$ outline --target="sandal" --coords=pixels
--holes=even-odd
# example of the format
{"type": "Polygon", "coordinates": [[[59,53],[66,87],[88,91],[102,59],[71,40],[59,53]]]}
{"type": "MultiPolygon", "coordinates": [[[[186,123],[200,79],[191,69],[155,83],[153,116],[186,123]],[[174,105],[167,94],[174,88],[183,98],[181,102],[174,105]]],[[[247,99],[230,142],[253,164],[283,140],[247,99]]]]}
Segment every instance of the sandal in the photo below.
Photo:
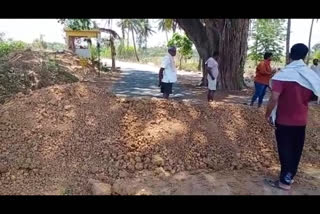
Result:
{"type": "Polygon", "coordinates": [[[280,186],[280,181],[278,180],[275,181],[270,179],[266,179],[264,180],[266,184],[272,187],[287,191],[291,190],[289,189],[291,188],[287,189],[280,186]]]}

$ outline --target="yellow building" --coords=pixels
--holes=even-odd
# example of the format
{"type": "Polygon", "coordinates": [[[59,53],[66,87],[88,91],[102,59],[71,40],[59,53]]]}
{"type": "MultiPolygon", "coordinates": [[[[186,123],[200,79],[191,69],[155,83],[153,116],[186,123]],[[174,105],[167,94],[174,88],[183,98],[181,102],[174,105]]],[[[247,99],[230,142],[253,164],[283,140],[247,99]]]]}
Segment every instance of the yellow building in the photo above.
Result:
{"type": "Polygon", "coordinates": [[[100,39],[100,36],[101,34],[99,29],[87,30],[78,30],[64,29],[64,30],[66,33],[68,49],[72,50],[75,53],[81,57],[86,58],[91,58],[90,49],[91,44],[88,44],[87,47],[76,47],[75,42],[76,39],[84,38],[89,39],[93,38],[100,39]]]}

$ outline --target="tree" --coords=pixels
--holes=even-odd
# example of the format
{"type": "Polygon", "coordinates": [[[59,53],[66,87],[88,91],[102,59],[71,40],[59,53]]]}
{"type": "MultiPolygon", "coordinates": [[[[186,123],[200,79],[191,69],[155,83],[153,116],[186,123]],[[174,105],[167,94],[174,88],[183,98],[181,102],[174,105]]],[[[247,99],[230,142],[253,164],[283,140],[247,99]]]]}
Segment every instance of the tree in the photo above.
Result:
{"type": "Polygon", "coordinates": [[[311,41],[312,33],[314,21],[314,19],[312,19],[310,28],[309,37],[308,46],[309,50],[307,58],[307,63],[306,63],[308,66],[310,58],[310,54],[311,50],[310,51],[311,41]]]}
{"type": "Polygon", "coordinates": [[[34,48],[41,49],[47,49],[47,44],[44,40],[44,35],[42,34],[40,34],[40,38],[39,39],[35,39],[32,43],[32,45],[34,48]]]}
{"type": "Polygon", "coordinates": [[[138,29],[139,29],[138,33],[138,37],[140,41],[140,48],[141,48],[143,44],[145,46],[142,48],[146,49],[147,47],[147,41],[148,37],[154,33],[155,32],[152,28],[150,24],[149,19],[140,19],[140,25],[138,29]]]}
{"type": "Polygon", "coordinates": [[[115,39],[120,39],[120,37],[115,31],[111,29],[99,28],[100,31],[105,33],[109,34],[109,38],[105,40],[103,40],[105,45],[110,46],[111,52],[112,63],[112,67],[111,70],[114,71],[116,70],[115,60],[116,52],[114,42],[115,39]]]}
{"type": "Polygon", "coordinates": [[[291,25],[291,19],[288,19],[287,24],[287,28],[286,43],[286,64],[290,63],[289,62],[289,55],[290,41],[291,25]]]}
{"type": "Polygon", "coordinates": [[[87,30],[92,29],[98,26],[97,25],[97,24],[90,19],[59,19],[58,22],[64,25],[66,25],[64,26],[73,30],[87,30]]]}
{"type": "MultiPolygon", "coordinates": [[[[240,90],[244,84],[243,75],[244,64],[246,59],[249,19],[175,19],[179,25],[194,44],[200,56],[203,60],[203,62],[209,58],[215,51],[219,51],[220,60],[219,61],[219,68],[220,74],[218,80],[219,88],[229,90],[240,90]]],[[[202,85],[205,85],[207,80],[205,69],[203,69],[202,85]]],[[[202,66],[204,67],[204,62],[202,66]]]]}
{"type": "Polygon", "coordinates": [[[172,30],[173,26],[173,20],[171,19],[160,19],[158,22],[158,30],[161,31],[165,32],[166,36],[167,43],[169,41],[168,38],[168,32],[170,32],[172,30]]]}
{"type": "MultiPolygon", "coordinates": [[[[135,54],[137,60],[139,63],[139,58],[137,52],[135,38],[135,32],[137,35],[140,31],[141,33],[141,21],[138,19],[122,19],[118,24],[120,27],[128,30],[128,34],[127,38],[129,38],[129,32],[131,32],[132,36],[132,38],[135,54]]],[[[127,44],[127,48],[129,45],[130,44],[127,44]]]]}
{"type": "Polygon", "coordinates": [[[312,48],[313,52],[314,51],[320,50],[320,43],[316,43],[318,44],[315,44],[312,48]]]}
{"type": "Polygon", "coordinates": [[[283,52],[283,48],[282,44],[285,40],[285,32],[284,34],[285,29],[284,25],[285,21],[284,19],[258,19],[253,21],[253,26],[252,39],[254,40],[254,44],[249,48],[250,52],[249,57],[256,62],[262,60],[264,53],[268,51],[273,53],[273,61],[281,61],[281,57],[283,52]]]}
{"type": "Polygon", "coordinates": [[[179,68],[180,70],[182,67],[182,59],[189,59],[191,58],[193,53],[192,50],[192,43],[187,36],[178,34],[179,33],[174,33],[172,38],[169,40],[168,45],[169,46],[174,46],[178,48],[178,51],[180,56],[179,63],[180,61],[179,68]]]}

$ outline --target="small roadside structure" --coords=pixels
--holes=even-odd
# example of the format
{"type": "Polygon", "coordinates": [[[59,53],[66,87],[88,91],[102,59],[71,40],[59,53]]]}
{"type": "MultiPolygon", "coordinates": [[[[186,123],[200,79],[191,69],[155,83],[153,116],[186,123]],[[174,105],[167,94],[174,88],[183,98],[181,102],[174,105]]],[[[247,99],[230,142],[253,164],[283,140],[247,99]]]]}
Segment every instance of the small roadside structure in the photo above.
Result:
{"type": "Polygon", "coordinates": [[[101,38],[101,33],[99,29],[83,30],[74,30],[67,28],[64,29],[66,36],[68,49],[80,57],[83,64],[86,64],[88,59],[92,58],[91,53],[91,48],[92,44],[91,39],[94,38],[98,41],[97,45],[99,49],[99,41],[101,38]]]}

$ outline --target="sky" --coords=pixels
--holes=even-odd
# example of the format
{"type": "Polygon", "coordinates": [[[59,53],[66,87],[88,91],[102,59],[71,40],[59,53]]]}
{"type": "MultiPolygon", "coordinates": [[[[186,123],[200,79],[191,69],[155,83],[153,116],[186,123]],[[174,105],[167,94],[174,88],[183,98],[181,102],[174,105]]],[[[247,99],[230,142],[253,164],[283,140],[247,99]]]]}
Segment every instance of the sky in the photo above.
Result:
{"type": "MultiPolygon", "coordinates": [[[[30,43],[35,39],[40,37],[40,33],[44,35],[44,40],[48,42],[58,42],[63,43],[65,42],[64,37],[63,26],[57,22],[57,19],[0,19],[0,32],[4,32],[7,38],[11,38],[15,40],[19,40],[30,43]]],[[[292,19],[291,24],[291,35],[290,46],[296,43],[303,43],[307,45],[308,41],[311,19],[292,19]]],[[[158,46],[162,45],[166,43],[166,37],[164,32],[155,32],[148,40],[148,47],[158,46]]],[[[320,21],[318,22],[315,21],[313,29],[313,33],[311,43],[311,47],[315,44],[320,42],[320,21]]],[[[100,19],[96,19],[96,20],[100,27],[104,27],[108,28],[105,20],[100,19]]],[[[116,25],[117,20],[113,20],[112,25],[112,29],[116,31],[121,35],[121,31],[116,25]]],[[[156,26],[156,20],[150,20],[156,26]]],[[[157,27],[153,29],[157,31],[157,27]]]]}

